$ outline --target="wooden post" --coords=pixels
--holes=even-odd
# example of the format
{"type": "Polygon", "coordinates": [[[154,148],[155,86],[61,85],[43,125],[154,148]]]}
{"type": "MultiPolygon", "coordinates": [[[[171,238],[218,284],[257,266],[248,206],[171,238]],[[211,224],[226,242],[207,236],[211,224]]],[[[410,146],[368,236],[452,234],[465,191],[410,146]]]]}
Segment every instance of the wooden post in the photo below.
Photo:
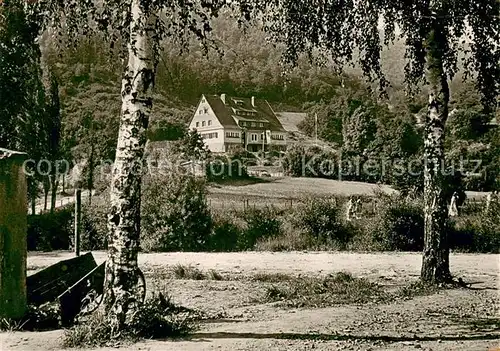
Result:
{"type": "Polygon", "coordinates": [[[27,190],[26,177],[23,167],[23,163],[27,155],[0,148],[0,318],[13,319],[19,319],[23,317],[27,308],[26,271],[27,247],[26,235],[27,231],[27,190]]]}
{"type": "Polygon", "coordinates": [[[75,232],[75,248],[74,246],[75,254],[76,256],[80,256],[80,244],[81,222],[81,189],[76,189],[75,194],[75,224],[74,228],[75,232]]]}

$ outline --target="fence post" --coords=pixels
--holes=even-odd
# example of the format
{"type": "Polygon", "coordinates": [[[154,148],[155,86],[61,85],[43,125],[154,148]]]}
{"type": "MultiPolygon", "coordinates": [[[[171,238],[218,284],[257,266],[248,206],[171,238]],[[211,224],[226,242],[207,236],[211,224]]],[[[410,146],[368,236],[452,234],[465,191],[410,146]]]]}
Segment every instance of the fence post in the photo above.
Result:
{"type": "Polygon", "coordinates": [[[80,248],[81,216],[81,189],[76,189],[75,192],[75,224],[74,228],[75,232],[74,231],[75,237],[75,248],[74,248],[76,256],[80,256],[80,248]]]}
{"type": "Polygon", "coordinates": [[[28,155],[0,148],[0,318],[15,319],[23,317],[27,307],[26,274],[27,244],[26,234],[27,230],[27,190],[26,177],[22,165],[28,155]]]}

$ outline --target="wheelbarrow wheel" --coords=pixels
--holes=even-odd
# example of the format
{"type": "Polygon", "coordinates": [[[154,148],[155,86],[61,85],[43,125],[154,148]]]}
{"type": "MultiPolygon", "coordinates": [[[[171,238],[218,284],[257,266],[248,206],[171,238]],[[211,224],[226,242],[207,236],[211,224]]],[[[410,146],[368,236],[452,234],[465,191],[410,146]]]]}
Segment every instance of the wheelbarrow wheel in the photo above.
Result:
{"type": "MultiPolygon", "coordinates": [[[[82,301],[81,307],[79,315],[82,316],[87,315],[97,310],[102,303],[104,299],[104,294],[98,294],[95,290],[91,290],[85,297],[82,301]]],[[[140,305],[144,303],[146,295],[146,284],[145,277],[142,271],[137,267],[138,280],[137,284],[133,290],[135,295],[133,299],[135,301],[140,305]]]]}
{"type": "Polygon", "coordinates": [[[94,290],[92,290],[92,291],[88,293],[82,301],[81,307],[80,311],[79,316],[84,316],[90,314],[98,309],[100,305],[101,305],[104,298],[104,294],[99,294],[94,290]]]}

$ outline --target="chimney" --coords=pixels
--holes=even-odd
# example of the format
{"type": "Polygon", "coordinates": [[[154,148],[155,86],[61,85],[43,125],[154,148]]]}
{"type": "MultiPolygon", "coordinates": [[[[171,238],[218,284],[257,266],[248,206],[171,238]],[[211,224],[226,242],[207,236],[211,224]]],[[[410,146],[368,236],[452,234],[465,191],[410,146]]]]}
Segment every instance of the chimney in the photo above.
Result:
{"type": "Polygon", "coordinates": [[[253,95],[251,98],[251,103],[254,108],[255,106],[255,98],[253,95]]]}
{"type": "Polygon", "coordinates": [[[221,94],[221,96],[220,97],[223,103],[226,104],[226,94],[221,94]]]}

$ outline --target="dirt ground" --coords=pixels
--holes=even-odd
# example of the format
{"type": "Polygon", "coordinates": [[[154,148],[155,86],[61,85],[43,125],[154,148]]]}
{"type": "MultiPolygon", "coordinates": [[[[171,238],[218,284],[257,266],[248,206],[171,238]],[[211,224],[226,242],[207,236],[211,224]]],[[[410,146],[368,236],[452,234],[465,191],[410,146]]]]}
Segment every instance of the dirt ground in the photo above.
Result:
{"type": "MultiPolygon", "coordinates": [[[[181,253],[140,255],[139,264],[146,273],[156,269],[167,269],[175,264],[192,265],[204,271],[213,269],[228,279],[217,281],[166,280],[162,282],[168,289],[176,303],[221,315],[219,319],[203,323],[189,340],[175,341],[149,341],[123,347],[132,350],[183,350],[187,351],[210,350],[356,350],[500,350],[499,280],[500,255],[451,255],[451,268],[453,273],[472,283],[472,289],[444,290],[432,295],[415,297],[408,300],[397,300],[382,304],[346,305],[315,309],[287,308],[271,303],[261,303],[258,298],[265,293],[264,285],[247,278],[262,272],[275,272],[299,275],[322,275],[343,271],[378,283],[389,289],[410,284],[418,278],[421,261],[421,255],[404,253],[377,254],[296,252],[298,253],[250,253],[204,254],[181,253]]],[[[0,334],[0,350],[59,350],[62,331],[40,333],[18,332],[0,334]]],[[[70,253],[33,253],[28,256],[28,268],[30,273],[63,259],[71,257],[70,253]]],[[[105,260],[105,253],[98,252],[94,255],[99,263],[105,260]]]]}

